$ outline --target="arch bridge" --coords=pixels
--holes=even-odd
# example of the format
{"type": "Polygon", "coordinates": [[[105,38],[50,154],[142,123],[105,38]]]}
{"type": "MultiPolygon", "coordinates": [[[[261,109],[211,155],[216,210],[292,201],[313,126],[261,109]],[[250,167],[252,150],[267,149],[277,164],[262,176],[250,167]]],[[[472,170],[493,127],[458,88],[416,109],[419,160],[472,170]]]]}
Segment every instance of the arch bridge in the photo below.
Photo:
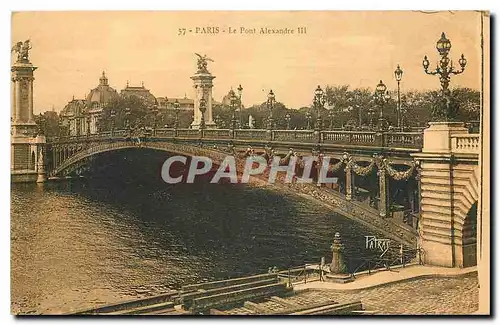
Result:
{"type": "Polygon", "coordinates": [[[388,237],[412,247],[419,246],[422,250],[424,263],[454,267],[463,267],[475,264],[476,234],[474,209],[478,196],[478,171],[479,134],[469,134],[465,128],[455,127],[459,132],[449,133],[448,140],[441,148],[426,148],[423,141],[430,144],[436,142],[423,132],[344,131],[233,129],[158,129],[133,135],[130,130],[119,130],[79,136],[58,137],[47,139],[45,168],[49,177],[68,177],[79,174],[87,168],[95,155],[132,148],[164,151],[173,154],[211,157],[216,164],[222,162],[227,155],[235,155],[238,164],[243,164],[243,158],[252,155],[262,155],[269,161],[274,156],[280,156],[283,164],[293,155],[298,157],[296,173],[300,174],[304,170],[301,157],[315,155],[315,170],[325,163],[324,157],[331,157],[328,168],[328,173],[338,178],[338,184],[308,184],[293,182],[289,184],[278,182],[273,185],[295,193],[305,194],[323,204],[327,204],[339,212],[379,231],[388,237]]]}

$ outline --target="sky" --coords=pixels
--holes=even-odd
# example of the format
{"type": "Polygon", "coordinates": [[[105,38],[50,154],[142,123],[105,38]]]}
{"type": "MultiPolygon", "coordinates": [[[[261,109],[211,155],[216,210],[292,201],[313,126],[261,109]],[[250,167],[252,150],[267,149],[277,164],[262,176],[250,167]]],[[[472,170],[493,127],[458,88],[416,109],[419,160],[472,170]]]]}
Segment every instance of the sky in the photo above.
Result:
{"type": "Polygon", "coordinates": [[[403,11],[344,11],[202,12],[160,11],[138,12],[131,11],[105,12],[80,11],[76,12],[19,12],[12,15],[12,43],[30,38],[33,48],[30,52],[30,60],[35,65],[34,108],[35,113],[53,109],[60,111],[72,97],[82,98],[97,85],[102,71],[106,71],[111,86],[119,91],[124,88],[128,80],[131,86],[140,86],[142,81],[155,97],[193,97],[194,88],[190,78],[196,71],[196,53],[205,54],[213,60],[208,67],[214,77],[213,97],[219,101],[231,88],[243,87],[242,103],[247,106],[264,102],[270,89],[276,94],[276,99],[292,109],[311,105],[316,85],[349,85],[353,88],[359,87],[374,88],[381,79],[391,90],[397,87],[393,72],[398,63],[403,70],[402,91],[413,89],[423,90],[440,88],[438,77],[424,74],[422,67],[422,57],[427,54],[433,68],[439,57],[434,45],[444,31],[452,44],[450,56],[457,68],[460,55],[464,53],[468,61],[464,74],[452,77],[451,87],[480,88],[480,13],[471,11],[438,12],[430,13],[403,11]],[[292,29],[294,34],[258,34],[261,27],[292,29]],[[197,29],[219,27],[219,34],[194,33],[197,29]],[[240,32],[242,27],[246,30],[257,29],[254,34],[240,32]],[[306,34],[298,34],[298,27],[306,27],[306,34]],[[186,35],[178,35],[181,28],[186,28],[186,35]],[[228,35],[228,28],[234,29],[236,33],[228,35]]]}

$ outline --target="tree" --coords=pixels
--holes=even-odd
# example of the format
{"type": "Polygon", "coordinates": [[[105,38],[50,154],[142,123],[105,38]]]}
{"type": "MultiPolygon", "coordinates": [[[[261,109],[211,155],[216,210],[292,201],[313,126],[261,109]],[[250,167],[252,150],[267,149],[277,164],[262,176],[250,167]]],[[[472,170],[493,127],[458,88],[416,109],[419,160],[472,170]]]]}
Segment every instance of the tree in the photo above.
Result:
{"type": "Polygon", "coordinates": [[[56,136],[60,135],[59,118],[58,114],[53,111],[47,111],[42,114],[41,112],[39,115],[34,116],[35,121],[39,127],[39,128],[45,136],[56,136]]]}
{"type": "Polygon", "coordinates": [[[151,106],[150,108],[144,98],[137,96],[128,96],[126,97],[120,96],[110,100],[103,109],[102,114],[102,130],[111,130],[112,120],[111,114],[113,111],[115,115],[114,120],[115,129],[124,129],[126,126],[126,121],[127,117],[126,112],[126,108],[130,108],[130,112],[128,119],[131,127],[150,124],[149,123],[146,118],[151,111],[151,106]]]}

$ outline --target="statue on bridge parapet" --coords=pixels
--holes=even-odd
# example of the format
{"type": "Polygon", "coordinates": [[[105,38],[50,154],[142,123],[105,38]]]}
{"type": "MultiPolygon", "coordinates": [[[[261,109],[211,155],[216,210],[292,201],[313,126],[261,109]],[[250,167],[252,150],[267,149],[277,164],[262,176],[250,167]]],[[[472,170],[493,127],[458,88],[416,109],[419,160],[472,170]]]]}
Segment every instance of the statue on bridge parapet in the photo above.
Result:
{"type": "Polygon", "coordinates": [[[29,51],[32,49],[29,38],[23,42],[21,41],[18,42],[12,47],[11,52],[16,52],[18,57],[17,58],[17,62],[25,62],[25,63],[29,62],[29,51]]]}
{"type": "Polygon", "coordinates": [[[198,69],[197,73],[209,73],[207,66],[208,66],[208,61],[213,62],[214,62],[213,60],[207,57],[207,55],[203,55],[203,56],[197,53],[194,54],[198,56],[198,58],[197,65],[198,69]]]}

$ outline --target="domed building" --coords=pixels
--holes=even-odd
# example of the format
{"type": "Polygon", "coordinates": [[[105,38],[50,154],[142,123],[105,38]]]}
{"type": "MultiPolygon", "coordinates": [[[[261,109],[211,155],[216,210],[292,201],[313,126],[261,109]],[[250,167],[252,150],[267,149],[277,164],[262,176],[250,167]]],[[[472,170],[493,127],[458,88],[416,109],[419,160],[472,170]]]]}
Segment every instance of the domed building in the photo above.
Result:
{"type": "Polygon", "coordinates": [[[102,75],[99,79],[99,84],[96,88],[92,89],[88,95],[87,94],[86,100],[88,107],[92,110],[100,110],[111,100],[119,96],[116,90],[109,86],[108,79],[103,70],[102,75]]]}
{"type": "Polygon", "coordinates": [[[85,99],[77,99],[73,98],[64,108],[61,113],[62,122],[62,126],[66,128],[68,135],[78,135],[87,134],[87,132],[94,134],[98,132],[98,121],[104,108],[108,102],[119,96],[116,90],[109,86],[108,79],[104,71],[103,71],[97,87],[93,88],[86,97],[85,99]]]}
{"type": "Polygon", "coordinates": [[[119,96],[116,90],[109,86],[108,79],[103,70],[102,75],[99,79],[99,85],[95,88],[90,91],[86,98],[87,112],[86,110],[87,115],[86,120],[90,125],[90,133],[94,134],[98,132],[98,121],[101,115],[103,109],[107,103],[119,96]]]}

